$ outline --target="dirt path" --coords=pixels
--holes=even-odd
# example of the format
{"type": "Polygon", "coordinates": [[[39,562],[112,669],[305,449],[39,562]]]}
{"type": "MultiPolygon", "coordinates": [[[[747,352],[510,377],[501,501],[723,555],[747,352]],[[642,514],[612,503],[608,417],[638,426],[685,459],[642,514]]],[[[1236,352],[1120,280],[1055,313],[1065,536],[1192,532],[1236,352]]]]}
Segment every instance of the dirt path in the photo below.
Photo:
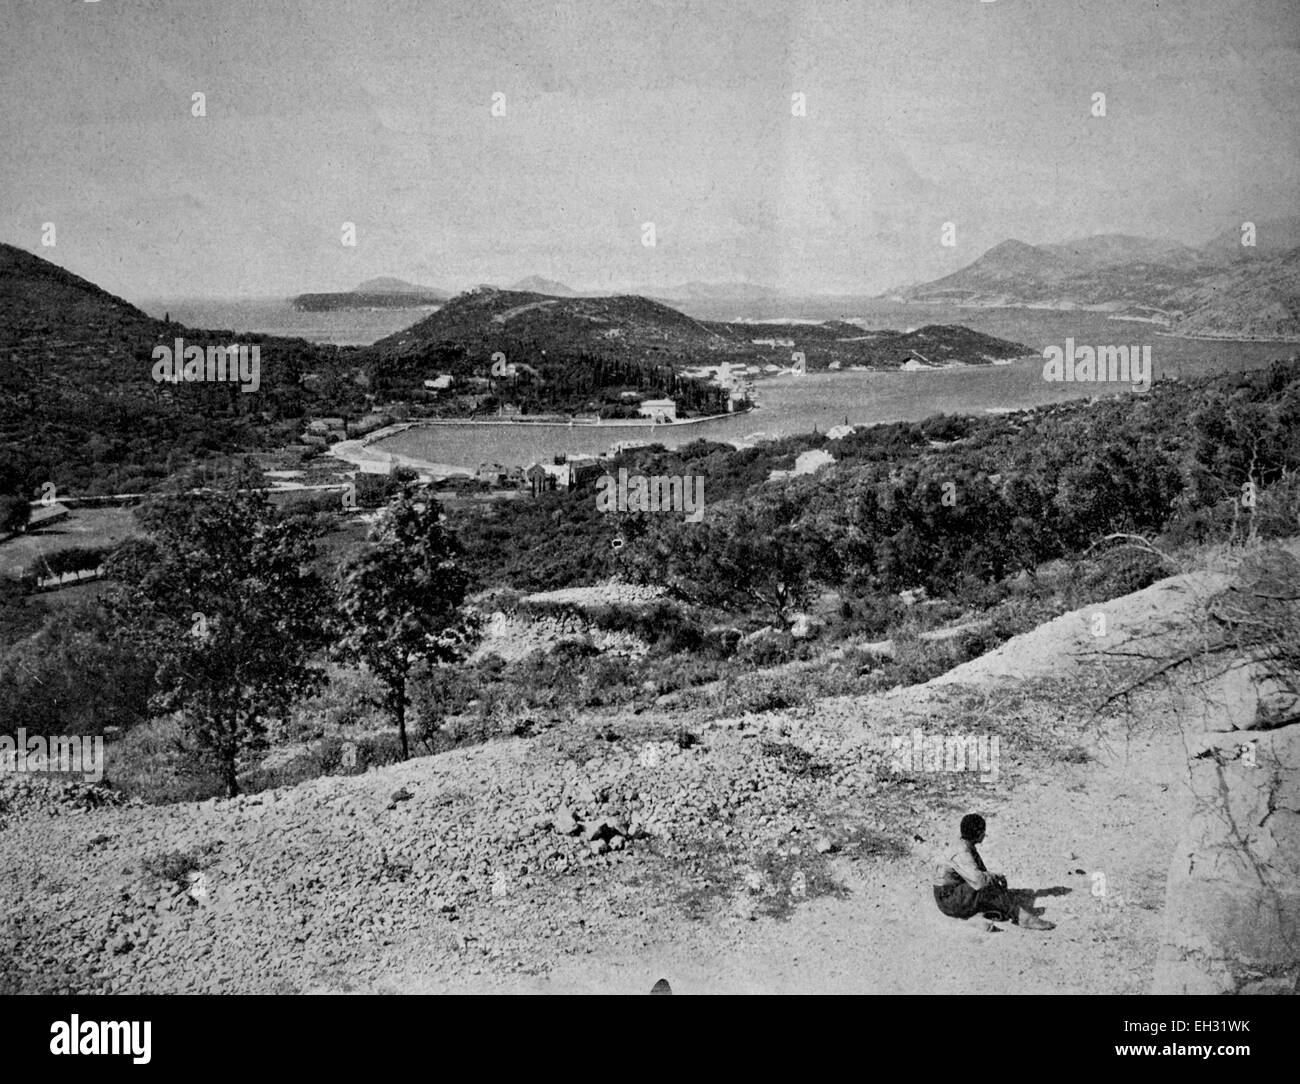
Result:
{"type": "MultiPolygon", "coordinates": [[[[1042,933],[1023,932],[1004,923],[995,934],[939,915],[932,902],[929,868],[920,855],[884,862],[835,861],[834,868],[849,892],[846,899],[824,897],[797,907],[788,921],[761,917],[751,922],[725,914],[704,922],[682,919],[638,946],[600,945],[588,953],[562,958],[545,977],[500,980],[486,977],[450,984],[409,977],[397,989],[574,993],[645,993],[659,977],[667,977],[676,993],[1142,993],[1148,986],[1156,954],[1167,864],[1184,814],[1179,775],[1186,758],[1176,738],[1097,751],[1099,762],[1071,766],[1062,777],[1020,787],[1005,801],[988,804],[989,838],[981,849],[991,869],[1009,871],[1012,886],[1047,892],[1036,903],[1058,929],[1042,933]],[[1105,874],[1106,898],[1093,895],[1094,873],[1105,874]]],[[[952,817],[929,815],[917,830],[927,840],[940,840],[952,817]]]]}

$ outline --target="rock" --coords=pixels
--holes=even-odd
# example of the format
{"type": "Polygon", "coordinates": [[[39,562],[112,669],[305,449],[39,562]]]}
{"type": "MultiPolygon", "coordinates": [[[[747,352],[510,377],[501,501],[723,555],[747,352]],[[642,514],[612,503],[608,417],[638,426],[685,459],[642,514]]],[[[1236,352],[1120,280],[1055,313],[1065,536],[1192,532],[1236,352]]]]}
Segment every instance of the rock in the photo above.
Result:
{"type": "Polygon", "coordinates": [[[822,854],[832,853],[838,850],[837,846],[830,841],[827,837],[819,837],[816,842],[815,847],[817,853],[822,854]]]}
{"type": "Polygon", "coordinates": [[[562,806],[553,819],[553,827],[556,832],[563,835],[576,835],[581,830],[581,826],[567,806],[562,806]]]}
{"type": "Polygon", "coordinates": [[[1203,720],[1206,731],[1225,732],[1236,730],[1271,729],[1300,721],[1300,697],[1269,675],[1263,666],[1253,663],[1232,667],[1196,692],[1201,701],[1190,705],[1203,720]]]}
{"type": "Polygon", "coordinates": [[[799,613],[794,616],[790,630],[791,636],[795,639],[806,639],[813,635],[825,623],[806,613],[799,613]]]}
{"type": "Polygon", "coordinates": [[[1251,736],[1257,748],[1249,759],[1221,749],[1191,760],[1191,786],[1196,804],[1171,862],[1162,919],[1163,929],[1151,986],[1151,993],[1234,993],[1259,988],[1260,977],[1293,987],[1300,978],[1300,770],[1300,725],[1274,730],[1256,730],[1251,736]]]}
{"type": "Polygon", "coordinates": [[[607,853],[610,849],[610,844],[603,838],[590,841],[588,845],[592,853],[596,855],[601,855],[607,853]]]}
{"type": "Polygon", "coordinates": [[[616,818],[603,818],[589,824],[584,831],[584,838],[588,841],[600,839],[609,841],[626,835],[626,827],[623,821],[616,818]]]}
{"type": "Polygon", "coordinates": [[[626,839],[623,835],[618,835],[609,840],[609,847],[611,851],[620,851],[624,849],[626,845],[626,839]]]}

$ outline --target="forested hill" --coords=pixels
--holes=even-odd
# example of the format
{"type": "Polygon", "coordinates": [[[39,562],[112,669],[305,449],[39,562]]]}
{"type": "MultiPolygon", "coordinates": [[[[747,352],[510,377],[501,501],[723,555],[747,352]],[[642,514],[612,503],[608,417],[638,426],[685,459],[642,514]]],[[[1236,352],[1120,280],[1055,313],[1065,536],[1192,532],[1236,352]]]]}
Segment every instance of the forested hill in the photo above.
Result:
{"type": "Polygon", "coordinates": [[[548,362],[583,357],[606,360],[635,359],[680,369],[725,362],[736,365],[791,365],[794,352],[802,352],[808,369],[865,367],[898,369],[917,351],[936,364],[960,363],[979,365],[1032,353],[1031,348],[957,326],[932,325],[914,332],[868,331],[848,322],[798,323],[750,323],[696,320],[665,304],[639,296],[561,297],[537,293],[482,288],[458,296],[427,318],[374,344],[364,352],[368,362],[381,371],[398,372],[436,365],[459,375],[486,375],[493,355],[501,351],[509,363],[522,362],[542,370],[548,362]]]}
{"type": "Polygon", "coordinates": [[[0,245],[0,487],[27,487],[52,480],[60,492],[89,493],[140,491],[167,475],[166,461],[268,446],[290,439],[310,405],[299,378],[307,370],[334,376],[351,368],[349,350],[267,335],[190,328],[153,318],[90,282],[39,257],[9,245],[0,245]],[[163,384],[153,380],[153,348],[163,344],[173,347],[178,337],[188,346],[259,345],[260,389],[244,393],[235,382],[163,384]]]}

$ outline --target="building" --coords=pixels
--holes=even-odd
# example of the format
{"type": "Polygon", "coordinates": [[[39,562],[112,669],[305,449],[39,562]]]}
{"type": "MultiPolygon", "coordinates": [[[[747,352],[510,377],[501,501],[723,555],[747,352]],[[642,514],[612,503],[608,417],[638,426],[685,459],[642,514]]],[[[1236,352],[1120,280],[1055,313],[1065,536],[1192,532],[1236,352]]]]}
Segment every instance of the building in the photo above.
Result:
{"type": "Polygon", "coordinates": [[[827,439],[832,440],[838,440],[851,435],[855,432],[854,427],[846,424],[835,426],[828,430],[827,435],[827,439]]]}
{"type": "Polygon", "coordinates": [[[346,435],[345,423],[343,417],[325,417],[311,420],[307,427],[307,433],[328,438],[335,437],[342,440],[346,435]]]}
{"type": "Polygon", "coordinates": [[[638,440],[626,440],[615,442],[611,447],[611,455],[618,456],[630,451],[651,446],[650,442],[638,440]]]}
{"type": "Polygon", "coordinates": [[[478,481],[487,483],[494,486],[500,486],[506,483],[509,473],[506,467],[498,463],[482,462],[479,466],[475,476],[478,481]]]}
{"type": "Polygon", "coordinates": [[[604,462],[596,456],[586,455],[579,456],[567,456],[567,465],[569,469],[569,488],[575,488],[604,473],[606,468],[604,462]]]}
{"type": "Polygon", "coordinates": [[[31,505],[29,518],[26,527],[27,531],[41,529],[63,520],[70,516],[70,511],[64,504],[57,503],[35,503],[31,505]]]}
{"type": "Polygon", "coordinates": [[[449,374],[441,374],[433,379],[427,379],[423,381],[423,386],[427,391],[439,392],[447,390],[451,388],[454,382],[454,377],[449,374]]]}
{"type": "Polygon", "coordinates": [[[644,417],[648,417],[657,422],[676,422],[676,405],[674,400],[670,399],[643,400],[639,405],[639,413],[644,417]]]}
{"type": "Polygon", "coordinates": [[[526,469],[525,475],[533,496],[538,496],[543,492],[561,489],[566,490],[570,488],[570,471],[567,464],[558,465],[534,463],[526,469]]]}

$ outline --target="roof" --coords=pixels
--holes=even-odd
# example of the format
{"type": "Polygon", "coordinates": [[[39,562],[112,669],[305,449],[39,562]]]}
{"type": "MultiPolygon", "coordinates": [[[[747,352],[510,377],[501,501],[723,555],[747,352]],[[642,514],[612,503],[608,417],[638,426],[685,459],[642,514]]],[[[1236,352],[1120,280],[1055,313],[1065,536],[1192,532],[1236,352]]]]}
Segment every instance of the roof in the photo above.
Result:
{"type": "Polygon", "coordinates": [[[58,502],[49,504],[32,504],[28,525],[36,524],[65,516],[70,514],[70,508],[58,502]]]}

